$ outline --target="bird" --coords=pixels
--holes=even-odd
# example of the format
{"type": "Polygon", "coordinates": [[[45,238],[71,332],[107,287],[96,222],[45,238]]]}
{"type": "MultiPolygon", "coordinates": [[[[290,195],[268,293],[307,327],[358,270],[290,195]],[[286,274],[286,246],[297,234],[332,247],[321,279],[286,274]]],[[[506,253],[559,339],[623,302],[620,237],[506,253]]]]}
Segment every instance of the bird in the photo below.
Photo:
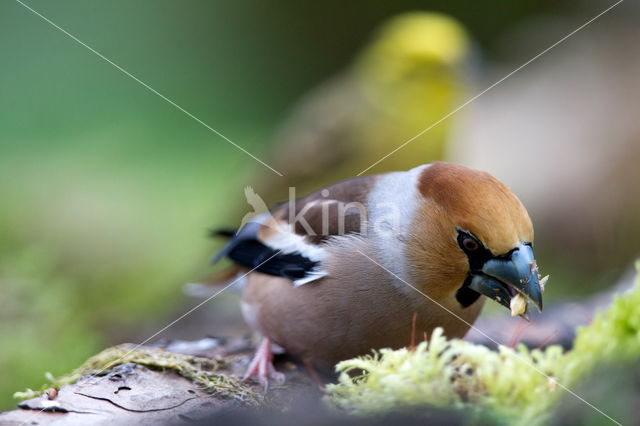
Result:
{"type": "Polygon", "coordinates": [[[347,68],[312,90],[294,105],[282,123],[276,129],[270,140],[271,156],[267,162],[285,176],[277,176],[270,171],[262,170],[254,172],[253,180],[264,183],[256,189],[264,198],[273,202],[286,199],[288,195],[287,187],[295,185],[298,191],[305,191],[347,178],[373,164],[402,144],[438,122],[435,126],[405,147],[371,168],[370,174],[414,167],[422,163],[444,159],[451,120],[440,121],[455,109],[463,95],[474,59],[471,41],[464,27],[454,18],[436,12],[416,11],[403,13],[387,20],[378,28],[370,43],[362,49],[347,68]]]}
{"type": "Polygon", "coordinates": [[[241,311],[248,325],[263,337],[245,377],[265,384],[282,381],[284,376],[273,367],[272,343],[321,371],[330,371],[337,362],[386,347],[399,348],[408,344],[413,323],[419,336],[428,335],[437,327],[442,327],[449,338],[463,337],[478,316],[487,297],[510,309],[512,300],[523,297],[541,311],[543,285],[533,250],[533,225],[525,207],[510,189],[488,173],[451,163],[435,162],[404,171],[355,177],[329,185],[256,216],[236,232],[216,256],[215,260],[227,257],[243,271],[241,311]]]}

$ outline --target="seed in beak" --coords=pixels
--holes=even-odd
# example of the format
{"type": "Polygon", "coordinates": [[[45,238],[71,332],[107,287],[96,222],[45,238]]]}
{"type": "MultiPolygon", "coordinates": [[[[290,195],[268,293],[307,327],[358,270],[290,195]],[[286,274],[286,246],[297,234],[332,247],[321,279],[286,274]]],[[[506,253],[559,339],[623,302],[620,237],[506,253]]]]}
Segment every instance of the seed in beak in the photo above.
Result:
{"type": "Polygon", "coordinates": [[[545,288],[545,286],[549,278],[549,275],[546,276],[540,279],[539,284],[540,282],[541,291],[544,292],[545,288]]]}
{"type": "Polygon", "coordinates": [[[525,313],[527,309],[527,300],[522,294],[518,293],[511,299],[510,304],[511,315],[512,317],[520,315],[525,313]]]}

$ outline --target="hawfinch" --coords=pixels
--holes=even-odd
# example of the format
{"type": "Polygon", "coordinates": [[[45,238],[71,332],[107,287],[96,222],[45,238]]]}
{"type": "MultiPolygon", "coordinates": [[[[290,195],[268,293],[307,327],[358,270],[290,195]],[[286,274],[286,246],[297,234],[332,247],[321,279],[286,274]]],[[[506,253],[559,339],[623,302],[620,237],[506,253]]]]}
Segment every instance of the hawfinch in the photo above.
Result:
{"type": "Polygon", "coordinates": [[[532,247],[533,228],[526,209],[509,188],[487,173],[448,163],[433,163],[405,171],[359,177],[334,184],[257,216],[240,229],[215,258],[226,256],[249,273],[245,277],[242,312],[249,325],[263,335],[263,341],[247,373],[265,383],[270,378],[279,380],[283,377],[272,367],[271,342],[275,342],[291,354],[318,368],[329,369],[339,361],[365,354],[382,347],[399,348],[409,344],[415,315],[415,332],[419,336],[428,335],[437,327],[442,327],[449,338],[462,337],[478,316],[486,296],[509,308],[515,299],[527,300],[542,309],[542,289],[532,247]]]}
{"type": "MultiPolygon", "coordinates": [[[[287,199],[288,187],[295,185],[301,194],[327,184],[350,177],[370,166],[398,145],[423,131],[428,124],[438,121],[461,103],[471,65],[471,43],[463,26],[453,18],[439,13],[425,12],[409,12],[394,17],[383,23],[370,41],[347,68],[303,97],[292,109],[273,137],[273,155],[267,162],[285,175],[280,177],[267,170],[259,169],[261,185],[256,189],[264,199],[287,199]]],[[[400,170],[443,159],[452,120],[448,120],[434,127],[421,137],[421,143],[410,144],[371,169],[369,174],[400,170]]]]}

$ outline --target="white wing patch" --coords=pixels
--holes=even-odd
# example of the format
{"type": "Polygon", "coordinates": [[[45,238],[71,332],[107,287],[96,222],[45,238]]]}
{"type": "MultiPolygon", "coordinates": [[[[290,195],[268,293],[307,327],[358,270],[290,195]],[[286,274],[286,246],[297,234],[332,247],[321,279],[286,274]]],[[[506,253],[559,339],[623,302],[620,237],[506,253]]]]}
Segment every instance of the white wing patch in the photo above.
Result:
{"type": "MultiPolygon", "coordinates": [[[[315,262],[321,263],[327,256],[327,251],[323,246],[309,242],[303,235],[296,234],[293,229],[293,225],[287,223],[277,222],[277,226],[272,224],[276,221],[272,221],[270,225],[262,224],[276,231],[263,241],[263,242],[269,246],[284,253],[298,253],[315,262]]],[[[317,268],[307,272],[305,277],[293,281],[294,286],[298,287],[320,279],[328,275],[327,271],[317,268]]]]}
{"type": "Polygon", "coordinates": [[[328,272],[321,270],[315,269],[310,271],[309,271],[305,277],[293,281],[294,287],[298,287],[320,279],[326,276],[328,276],[328,272]]]}
{"type": "Polygon", "coordinates": [[[279,222],[276,226],[270,225],[266,225],[276,231],[263,242],[269,246],[284,253],[298,253],[315,262],[321,262],[326,256],[326,250],[320,245],[314,244],[309,242],[306,237],[295,233],[292,225],[279,222]]]}

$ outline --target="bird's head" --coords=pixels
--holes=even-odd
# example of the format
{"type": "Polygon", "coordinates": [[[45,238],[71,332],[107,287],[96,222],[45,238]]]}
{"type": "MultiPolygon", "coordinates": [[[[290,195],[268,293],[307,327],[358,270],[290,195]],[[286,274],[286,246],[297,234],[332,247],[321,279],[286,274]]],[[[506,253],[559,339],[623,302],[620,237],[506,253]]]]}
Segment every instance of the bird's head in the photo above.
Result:
{"type": "Polygon", "coordinates": [[[392,18],[380,27],[373,40],[357,58],[355,66],[359,81],[367,93],[386,103],[395,99],[399,102],[408,102],[413,99],[425,102],[451,102],[459,81],[461,66],[468,58],[470,43],[464,28],[456,20],[443,14],[426,12],[408,12],[392,18]]]}
{"type": "Polygon", "coordinates": [[[473,305],[482,294],[509,308],[513,297],[519,294],[542,310],[542,288],[533,250],[533,227],[526,209],[512,191],[490,174],[465,167],[446,163],[435,163],[422,170],[419,181],[420,206],[412,228],[416,230],[410,236],[409,253],[417,269],[418,276],[425,278],[432,291],[454,296],[463,307],[473,305]]]}

